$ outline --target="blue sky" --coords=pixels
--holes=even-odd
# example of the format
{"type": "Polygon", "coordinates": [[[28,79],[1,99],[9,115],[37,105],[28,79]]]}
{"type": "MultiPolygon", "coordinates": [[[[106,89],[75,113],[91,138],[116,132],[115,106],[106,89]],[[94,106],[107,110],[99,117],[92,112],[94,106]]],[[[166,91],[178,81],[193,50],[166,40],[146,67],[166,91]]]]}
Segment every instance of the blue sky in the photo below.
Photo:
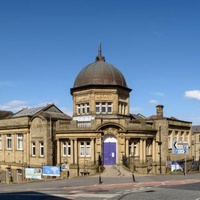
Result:
{"type": "Polygon", "coordinates": [[[82,68],[94,61],[97,54],[98,44],[101,40],[102,48],[102,53],[105,57],[107,62],[117,67],[123,74],[126,79],[128,87],[132,89],[130,96],[131,113],[140,113],[148,117],[156,113],[156,105],[160,104],[164,105],[164,114],[167,118],[172,116],[185,121],[191,121],[195,125],[200,124],[200,86],[199,82],[200,68],[200,1],[196,0],[105,0],[99,1],[95,0],[0,0],[0,109],[16,112],[23,107],[33,107],[53,103],[70,116],[72,112],[72,98],[70,90],[73,86],[76,77],[82,68]]]}

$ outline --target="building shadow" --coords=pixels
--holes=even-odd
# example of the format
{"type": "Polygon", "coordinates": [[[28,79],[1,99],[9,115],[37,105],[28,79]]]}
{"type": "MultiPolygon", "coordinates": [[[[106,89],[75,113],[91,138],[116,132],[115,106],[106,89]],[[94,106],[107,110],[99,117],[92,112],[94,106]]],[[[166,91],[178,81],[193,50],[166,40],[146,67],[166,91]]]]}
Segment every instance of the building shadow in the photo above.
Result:
{"type": "Polygon", "coordinates": [[[10,192],[0,193],[0,199],[3,200],[71,200],[75,198],[71,197],[73,198],[68,197],[68,194],[57,193],[53,194],[44,193],[32,191],[25,192],[21,191],[23,192],[10,192]]]}

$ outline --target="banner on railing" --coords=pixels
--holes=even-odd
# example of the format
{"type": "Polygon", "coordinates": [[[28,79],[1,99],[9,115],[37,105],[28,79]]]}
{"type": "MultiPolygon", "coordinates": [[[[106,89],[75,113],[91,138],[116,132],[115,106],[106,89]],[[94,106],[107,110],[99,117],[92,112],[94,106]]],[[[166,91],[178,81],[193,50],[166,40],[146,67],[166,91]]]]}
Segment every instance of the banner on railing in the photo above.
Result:
{"type": "Polygon", "coordinates": [[[42,175],[45,176],[60,176],[60,166],[43,166],[42,169],[42,175]]]}
{"type": "Polygon", "coordinates": [[[41,179],[42,169],[40,168],[25,168],[25,178],[34,179],[41,179]]]}

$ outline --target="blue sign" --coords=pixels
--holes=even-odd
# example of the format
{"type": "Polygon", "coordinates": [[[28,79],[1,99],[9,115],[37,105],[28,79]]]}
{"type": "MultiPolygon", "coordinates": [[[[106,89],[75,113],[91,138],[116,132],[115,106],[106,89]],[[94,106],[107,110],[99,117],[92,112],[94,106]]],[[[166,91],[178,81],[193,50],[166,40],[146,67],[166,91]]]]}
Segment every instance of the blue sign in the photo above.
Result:
{"type": "Polygon", "coordinates": [[[43,166],[42,169],[42,175],[45,176],[60,176],[60,166],[43,166]]]}
{"type": "Polygon", "coordinates": [[[189,151],[188,146],[188,142],[186,141],[173,141],[172,146],[172,154],[188,154],[188,149],[189,151]]]}
{"type": "Polygon", "coordinates": [[[183,171],[183,162],[181,162],[171,161],[171,172],[183,171]]]}

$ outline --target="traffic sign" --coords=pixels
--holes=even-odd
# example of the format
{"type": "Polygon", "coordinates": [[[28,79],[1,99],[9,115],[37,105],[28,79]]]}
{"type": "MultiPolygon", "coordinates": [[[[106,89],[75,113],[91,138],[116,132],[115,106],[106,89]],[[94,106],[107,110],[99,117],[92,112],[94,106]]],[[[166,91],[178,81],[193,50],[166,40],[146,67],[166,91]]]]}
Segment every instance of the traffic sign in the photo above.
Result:
{"type": "Polygon", "coordinates": [[[172,153],[175,154],[188,154],[188,142],[186,141],[173,141],[172,148],[172,153]]]}

